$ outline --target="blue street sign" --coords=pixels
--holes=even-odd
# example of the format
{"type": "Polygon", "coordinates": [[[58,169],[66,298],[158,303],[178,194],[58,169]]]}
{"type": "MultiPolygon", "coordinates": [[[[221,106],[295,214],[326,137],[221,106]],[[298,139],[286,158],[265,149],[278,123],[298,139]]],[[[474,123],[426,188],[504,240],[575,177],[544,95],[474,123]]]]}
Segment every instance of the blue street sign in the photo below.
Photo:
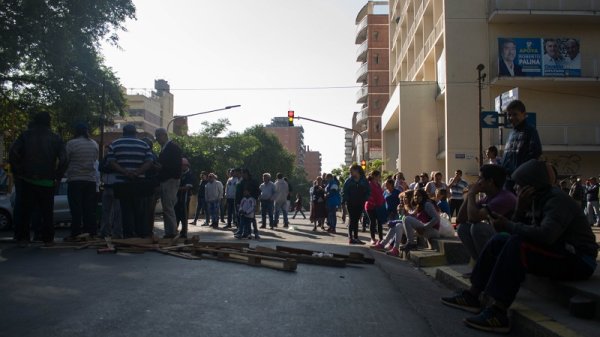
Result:
{"type": "Polygon", "coordinates": [[[480,127],[483,128],[498,128],[499,125],[498,120],[498,112],[496,111],[481,111],[480,118],[480,127]]]}

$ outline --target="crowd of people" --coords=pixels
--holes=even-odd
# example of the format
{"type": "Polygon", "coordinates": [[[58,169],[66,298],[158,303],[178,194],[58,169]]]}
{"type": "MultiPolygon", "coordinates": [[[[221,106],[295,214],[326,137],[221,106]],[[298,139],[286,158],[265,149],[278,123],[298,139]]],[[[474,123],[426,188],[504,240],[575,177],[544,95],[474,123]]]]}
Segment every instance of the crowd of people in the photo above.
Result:
{"type": "MultiPolygon", "coordinates": [[[[338,211],[347,226],[348,244],[366,245],[359,237],[359,228],[369,230],[371,248],[396,256],[418,248],[420,243],[445,235],[458,236],[475,262],[475,266],[470,274],[471,288],[441,300],[443,304],[477,314],[464,320],[467,325],[486,331],[505,332],[511,328],[507,313],[527,272],[564,280],[577,280],[589,278],[595,270],[598,246],[590,225],[600,225],[599,185],[595,176],[583,183],[573,176],[570,182],[558,180],[555,168],[539,158],[543,150],[536,129],[527,123],[525,105],[517,99],[507,106],[507,118],[513,126],[501,159],[493,145],[486,152],[487,158],[474,183],[468,184],[459,168],[447,182],[440,171],[415,175],[413,182],[407,182],[402,172],[385,177],[377,169],[367,174],[359,164],[351,165],[346,181],[330,173],[317,177],[310,188],[310,220],[314,231],[325,230],[332,234],[338,233],[338,211]],[[455,218],[456,234],[450,222],[455,218]]],[[[97,162],[98,146],[90,137],[86,126],[82,124],[75,127],[74,138],[64,145],[59,137],[50,130],[50,117],[46,112],[35,115],[31,125],[10,148],[10,164],[16,178],[15,237],[20,242],[29,242],[31,217],[34,210],[40,214],[39,233],[41,240],[48,244],[53,243],[52,204],[55,184],[66,173],[72,217],[70,240],[85,232],[96,236],[94,196],[98,188],[98,169],[102,174],[104,192],[102,196],[103,212],[99,236],[126,237],[147,237],[154,234],[154,208],[159,198],[162,204],[165,238],[187,237],[190,196],[197,194],[197,208],[190,224],[219,228],[219,218],[225,225],[221,228],[233,230],[236,239],[260,238],[259,229],[279,227],[281,215],[284,229],[289,226],[292,188],[284,174],[262,173],[262,183],[255,180],[247,169],[230,169],[225,185],[212,172],[202,172],[195,178],[179,146],[169,139],[166,129],[156,129],[155,137],[160,146],[160,153],[154,154],[151,139],[138,140],[134,125],[125,125],[122,137],[111,143],[102,162],[97,162]],[[255,215],[260,214],[260,227],[255,215]]],[[[293,220],[299,213],[305,218],[301,193],[296,193],[293,220]]]]}

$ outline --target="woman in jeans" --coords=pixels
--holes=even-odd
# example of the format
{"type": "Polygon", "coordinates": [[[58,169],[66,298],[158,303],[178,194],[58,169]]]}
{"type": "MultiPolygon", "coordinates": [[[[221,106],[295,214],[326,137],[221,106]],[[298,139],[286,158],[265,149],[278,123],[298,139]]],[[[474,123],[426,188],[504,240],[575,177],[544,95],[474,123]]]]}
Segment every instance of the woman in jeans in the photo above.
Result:
{"type": "Polygon", "coordinates": [[[343,203],[347,205],[349,216],[349,244],[364,244],[358,237],[358,223],[363,211],[365,202],[369,199],[370,191],[369,184],[366,179],[364,170],[357,164],[353,164],[350,169],[350,176],[346,181],[343,188],[343,203]]]}
{"type": "Polygon", "coordinates": [[[382,222],[380,214],[385,212],[385,200],[383,194],[383,190],[381,186],[381,172],[377,170],[374,170],[369,177],[369,185],[371,192],[369,198],[365,204],[365,211],[369,218],[369,224],[371,240],[371,245],[375,245],[383,239],[383,235],[382,222]],[[379,240],[376,240],[376,233],[378,234],[379,240]]]}
{"type": "Polygon", "coordinates": [[[336,212],[341,202],[339,182],[337,178],[331,174],[327,174],[326,178],[328,183],[325,189],[326,193],[326,200],[328,215],[327,220],[329,225],[328,232],[331,233],[336,233],[337,216],[336,212]]]}
{"type": "Polygon", "coordinates": [[[404,222],[404,228],[407,238],[407,244],[399,248],[402,250],[409,251],[414,249],[418,246],[414,241],[415,237],[415,233],[426,238],[426,239],[439,237],[440,219],[438,210],[435,204],[428,196],[426,190],[415,190],[414,202],[416,206],[414,217],[407,217],[404,222]]]}

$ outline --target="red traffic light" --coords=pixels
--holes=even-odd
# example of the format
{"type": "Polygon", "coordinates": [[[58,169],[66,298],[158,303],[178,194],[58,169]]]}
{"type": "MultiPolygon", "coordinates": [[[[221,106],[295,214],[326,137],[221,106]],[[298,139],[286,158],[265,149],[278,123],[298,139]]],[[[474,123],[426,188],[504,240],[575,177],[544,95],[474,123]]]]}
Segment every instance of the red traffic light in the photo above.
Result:
{"type": "Polygon", "coordinates": [[[293,121],[294,123],[294,111],[289,110],[288,113],[288,126],[294,126],[293,121]]]}
{"type": "Polygon", "coordinates": [[[288,118],[289,118],[293,119],[294,117],[294,111],[290,111],[292,110],[288,111],[288,118]]]}
{"type": "Polygon", "coordinates": [[[367,164],[366,160],[361,160],[361,167],[364,169],[362,170],[366,170],[367,164]]]}

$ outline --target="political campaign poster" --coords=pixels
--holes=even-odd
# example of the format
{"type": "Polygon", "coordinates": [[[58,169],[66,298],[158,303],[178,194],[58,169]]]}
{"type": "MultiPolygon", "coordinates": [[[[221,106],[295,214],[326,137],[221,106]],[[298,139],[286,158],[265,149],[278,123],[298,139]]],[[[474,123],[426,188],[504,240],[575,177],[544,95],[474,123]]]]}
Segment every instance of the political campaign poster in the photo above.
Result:
{"type": "Polygon", "coordinates": [[[581,76],[581,58],[579,44],[579,40],[572,38],[498,38],[498,75],[510,77],[516,76],[527,77],[539,77],[543,76],[552,77],[576,77],[581,76]]]}

